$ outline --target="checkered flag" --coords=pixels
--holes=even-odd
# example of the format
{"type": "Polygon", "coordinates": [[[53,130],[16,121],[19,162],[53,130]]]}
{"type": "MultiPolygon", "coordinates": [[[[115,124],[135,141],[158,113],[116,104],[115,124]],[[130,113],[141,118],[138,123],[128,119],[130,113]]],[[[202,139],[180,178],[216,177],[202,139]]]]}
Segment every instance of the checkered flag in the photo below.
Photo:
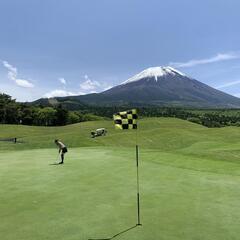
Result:
{"type": "Polygon", "coordinates": [[[132,109],[127,111],[119,112],[113,115],[114,122],[116,130],[117,129],[122,129],[120,130],[127,129],[137,129],[137,111],[136,109],[132,109]]]}

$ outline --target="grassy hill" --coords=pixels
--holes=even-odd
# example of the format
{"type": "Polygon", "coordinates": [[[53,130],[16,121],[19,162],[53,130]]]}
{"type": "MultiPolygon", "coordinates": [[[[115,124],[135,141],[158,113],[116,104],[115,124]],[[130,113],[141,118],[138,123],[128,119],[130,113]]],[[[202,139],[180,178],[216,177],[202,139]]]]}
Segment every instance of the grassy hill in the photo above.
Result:
{"type": "MultiPolygon", "coordinates": [[[[136,131],[123,131],[115,130],[112,121],[95,121],[90,122],[86,122],[60,127],[44,127],[15,125],[0,125],[0,138],[4,138],[17,137],[20,143],[16,145],[2,142],[0,142],[1,150],[6,149],[12,149],[16,150],[38,148],[54,148],[53,140],[59,138],[65,141],[69,147],[104,146],[122,146],[129,147],[135,145],[136,139],[136,131]],[[105,127],[108,131],[108,135],[105,137],[100,137],[94,139],[90,138],[90,132],[100,127],[105,127]]],[[[146,118],[139,121],[139,126],[137,135],[139,145],[145,148],[155,148],[163,150],[171,149],[171,151],[180,148],[186,147],[196,142],[214,141],[214,143],[223,141],[226,143],[237,143],[240,137],[240,128],[232,127],[210,129],[197,124],[182,120],[173,118],[146,118]]]]}
{"type": "MultiPolygon", "coordinates": [[[[56,239],[69,240],[95,238],[95,239],[111,237],[121,231],[133,226],[136,222],[136,208],[135,155],[136,131],[120,131],[114,130],[112,121],[98,121],[77,124],[61,127],[39,127],[4,125],[0,125],[0,138],[20,137],[21,143],[0,142],[0,217],[5,220],[0,224],[0,232],[4,240],[56,239]],[[54,138],[61,138],[69,147],[64,166],[51,165],[56,159],[57,151],[53,142],[54,138]],[[108,129],[108,136],[90,139],[90,131],[99,127],[104,127],[108,129]]],[[[180,240],[206,239],[217,240],[239,239],[240,193],[240,128],[232,127],[210,129],[190,122],[172,118],[150,118],[139,120],[138,141],[140,148],[141,209],[143,226],[132,230],[119,236],[118,239],[124,239],[143,240],[147,239],[180,240]]]]}

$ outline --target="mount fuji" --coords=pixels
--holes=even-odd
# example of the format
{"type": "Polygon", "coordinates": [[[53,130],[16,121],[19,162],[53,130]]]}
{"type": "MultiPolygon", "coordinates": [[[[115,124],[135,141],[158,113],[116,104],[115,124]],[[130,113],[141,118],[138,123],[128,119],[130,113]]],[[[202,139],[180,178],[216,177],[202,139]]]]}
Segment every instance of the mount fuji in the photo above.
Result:
{"type": "Polygon", "coordinates": [[[99,93],[77,96],[66,97],[62,98],[57,98],[58,101],[68,101],[77,102],[85,104],[102,105],[118,105],[155,106],[176,106],[187,107],[210,108],[240,108],[240,99],[215,89],[192,78],[171,67],[152,67],[141,72],[121,83],[121,84],[103,92],[99,93]]]}

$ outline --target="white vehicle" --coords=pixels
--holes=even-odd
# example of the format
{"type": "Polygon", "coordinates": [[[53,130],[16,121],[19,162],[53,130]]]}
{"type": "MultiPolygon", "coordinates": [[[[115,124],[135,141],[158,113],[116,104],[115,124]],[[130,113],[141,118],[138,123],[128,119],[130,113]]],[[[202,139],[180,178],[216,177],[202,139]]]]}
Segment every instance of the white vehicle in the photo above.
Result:
{"type": "Polygon", "coordinates": [[[94,138],[100,136],[105,136],[107,134],[107,130],[104,128],[98,128],[100,129],[96,129],[96,130],[91,132],[91,137],[94,138]]]}

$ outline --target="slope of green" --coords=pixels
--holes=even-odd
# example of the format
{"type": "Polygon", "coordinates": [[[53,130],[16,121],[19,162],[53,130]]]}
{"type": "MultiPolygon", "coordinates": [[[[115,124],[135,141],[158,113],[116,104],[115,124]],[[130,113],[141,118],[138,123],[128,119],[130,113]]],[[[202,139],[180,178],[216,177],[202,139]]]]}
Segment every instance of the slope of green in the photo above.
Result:
{"type": "MultiPolygon", "coordinates": [[[[43,240],[78,240],[92,238],[107,238],[136,224],[136,174],[134,148],[136,136],[136,131],[114,131],[111,120],[101,122],[91,122],[53,128],[0,125],[0,137],[21,137],[22,143],[0,142],[0,180],[1,184],[0,193],[0,216],[2,220],[0,226],[0,235],[2,240],[43,240]],[[50,165],[56,161],[57,151],[53,143],[54,138],[61,138],[68,144],[69,148],[64,165],[50,165]],[[90,131],[99,127],[106,127],[109,131],[107,136],[94,139],[90,139],[90,131]]],[[[140,147],[140,185],[141,197],[142,221],[143,225],[117,237],[116,239],[149,240],[161,239],[166,240],[238,240],[240,233],[239,227],[240,207],[239,199],[240,195],[240,128],[232,127],[217,129],[208,129],[199,125],[176,119],[160,118],[142,119],[139,124],[138,139],[140,147]]]]}
{"type": "MultiPolygon", "coordinates": [[[[69,147],[104,146],[123,146],[127,147],[135,145],[136,139],[136,131],[120,131],[114,129],[112,121],[97,121],[95,122],[86,122],[60,127],[43,127],[15,125],[0,125],[0,138],[18,137],[21,143],[15,145],[3,142],[0,142],[0,149],[11,150],[41,148],[50,148],[54,147],[53,140],[57,138],[63,139],[67,143],[69,147]],[[91,139],[90,132],[100,127],[104,127],[108,130],[108,134],[106,137],[102,137],[91,139]]],[[[240,138],[240,128],[233,127],[209,129],[205,127],[179,119],[169,118],[147,118],[139,121],[138,140],[139,145],[145,148],[155,148],[163,150],[174,150],[179,148],[188,147],[195,143],[203,142],[222,143],[237,143],[240,138]]]]}

